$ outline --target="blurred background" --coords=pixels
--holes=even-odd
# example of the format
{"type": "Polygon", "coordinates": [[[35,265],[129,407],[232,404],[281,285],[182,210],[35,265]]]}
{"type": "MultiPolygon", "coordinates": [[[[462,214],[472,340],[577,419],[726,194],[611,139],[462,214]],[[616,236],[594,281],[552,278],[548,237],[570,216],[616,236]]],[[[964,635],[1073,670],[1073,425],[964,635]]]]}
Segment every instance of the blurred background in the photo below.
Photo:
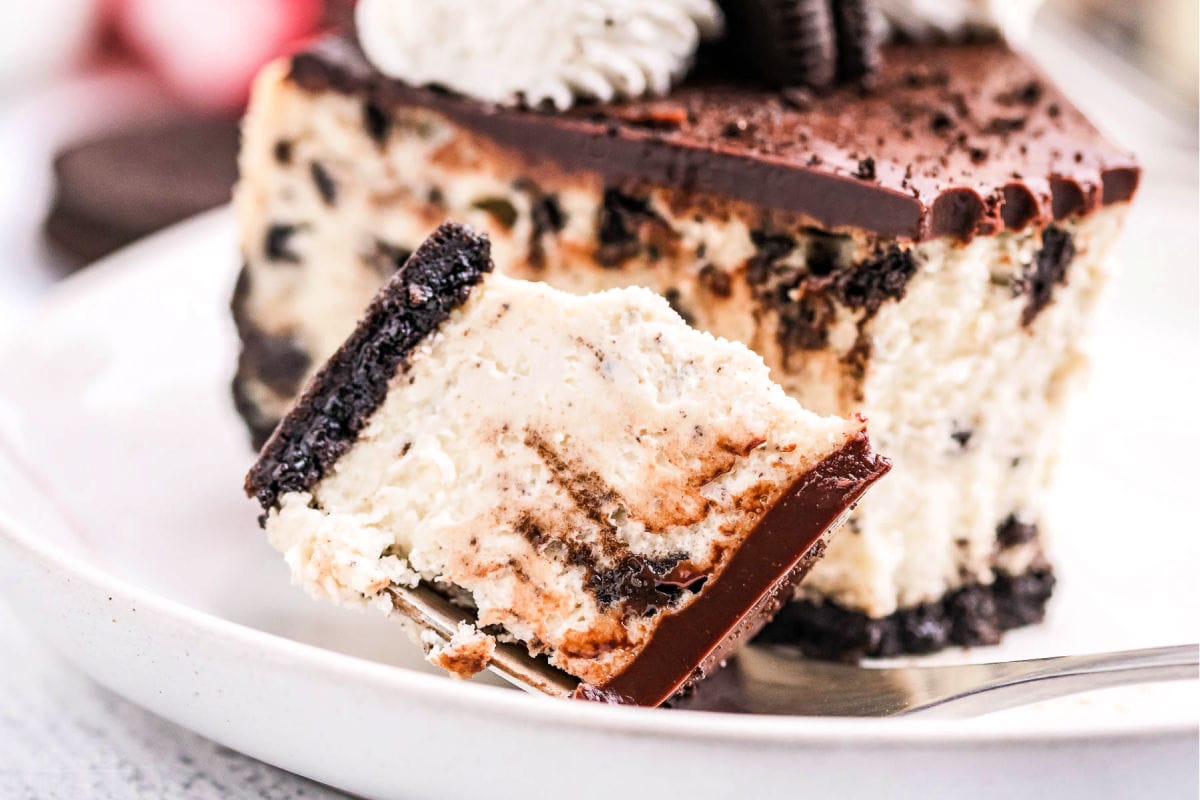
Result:
{"type": "MultiPolygon", "coordinates": [[[[350,0],[6,0],[0,4],[0,252],[0,333],[59,278],[130,242],[174,222],[227,201],[235,173],[237,125],[254,71],[272,57],[302,45],[345,15],[350,0]]],[[[1179,319],[1194,318],[1197,202],[1197,0],[1049,0],[1041,10],[1028,51],[1102,127],[1142,158],[1147,172],[1126,248],[1142,248],[1151,241],[1157,257],[1187,262],[1187,292],[1174,285],[1179,319]]],[[[1153,280],[1134,291],[1156,291],[1153,280]]]]}

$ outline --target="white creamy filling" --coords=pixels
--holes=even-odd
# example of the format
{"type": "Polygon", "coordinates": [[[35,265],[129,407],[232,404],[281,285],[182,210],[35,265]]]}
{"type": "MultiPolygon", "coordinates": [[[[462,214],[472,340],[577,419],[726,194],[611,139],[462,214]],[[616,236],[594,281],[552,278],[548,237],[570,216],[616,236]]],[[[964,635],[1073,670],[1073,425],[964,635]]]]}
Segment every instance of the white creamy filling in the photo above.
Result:
{"type": "Polygon", "coordinates": [[[603,101],[663,94],[689,67],[702,37],[717,35],[723,25],[720,9],[710,0],[488,0],[359,0],[356,12],[357,34],[367,57],[382,73],[414,85],[440,85],[480,100],[510,105],[523,101],[534,107],[546,101],[563,110],[580,97],[603,101]]]}
{"type": "Polygon", "coordinates": [[[999,32],[1010,40],[1019,42],[1025,39],[1035,16],[1044,0],[876,0],[878,10],[888,25],[917,40],[940,38],[957,39],[976,32],[987,31],[999,32]]]}
{"type": "Polygon", "coordinates": [[[390,582],[411,583],[415,575],[463,588],[475,602],[480,626],[498,624],[515,637],[556,650],[553,659],[576,674],[619,664],[643,643],[658,618],[622,619],[598,603],[584,562],[568,557],[572,551],[618,558],[622,552],[655,560],[683,555],[701,571],[716,564],[755,527],[763,509],[858,429],[858,423],[810,414],[772,382],[761,358],[742,346],[688,328],[660,297],[644,289],[624,289],[578,298],[539,284],[490,275],[446,324],[412,353],[411,366],[392,381],[387,398],[350,449],[309,493],[288,493],[266,523],[271,542],[284,553],[295,580],[319,597],[361,604],[390,582]],[[571,652],[572,643],[613,636],[613,625],[627,627],[628,644],[587,658],[571,652]],[[603,527],[591,515],[606,513],[603,527]],[[747,512],[750,496],[759,510],[747,512]],[[534,524],[544,536],[530,536],[534,524]]]}

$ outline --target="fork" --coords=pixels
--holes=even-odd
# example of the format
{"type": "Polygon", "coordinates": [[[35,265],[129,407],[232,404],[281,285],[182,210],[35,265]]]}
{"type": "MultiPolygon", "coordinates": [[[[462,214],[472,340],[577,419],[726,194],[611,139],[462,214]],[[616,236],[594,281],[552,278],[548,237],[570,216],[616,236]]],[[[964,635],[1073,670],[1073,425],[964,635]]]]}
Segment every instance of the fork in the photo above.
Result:
{"type": "MultiPolygon", "coordinates": [[[[965,718],[1076,693],[1124,685],[1200,678],[1200,645],[1192,644],[1147,649],[981,664],[942,666],[906,666],[877,668],[804,659],[788,647],[745,646],[725,667],[703,682],[693,694],[673,703],[672,707],[692,710],[818,716],[965,718]]],[[[513,685],[533,693],[570,698],[579,681],[513,644],[499,644],[489,668],[513,685]]],[[[423,584],[413,589],[393,585],[389,589],[395,609],[442,640],[450,639],[460,622],[474,622],[471,614],[423,584]]]]}

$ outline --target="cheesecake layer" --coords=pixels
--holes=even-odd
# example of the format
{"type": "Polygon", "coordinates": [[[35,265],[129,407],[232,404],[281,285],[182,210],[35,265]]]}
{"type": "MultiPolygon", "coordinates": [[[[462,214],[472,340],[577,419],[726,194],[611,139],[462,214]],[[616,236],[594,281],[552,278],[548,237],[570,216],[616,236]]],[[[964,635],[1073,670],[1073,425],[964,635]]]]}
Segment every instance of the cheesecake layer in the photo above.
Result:
{"type": "MultiPolygon", "coordinates": [[[[461,116],[459,101],[363,77],[323,51],[264,72],[247,122],[238,205],[248,266],[234,307],[245,345],[236,386],[247,418],[262,436],[272,428],[314,363],[336,348],[372,292],[426,233],[448,215],[489,231],[500,263],[514,274],[580,293],[629,284],[654,288],[694,325],[749,345],[763,356],[777,382],[810,409],[843,417],[863,410],[898,468],[862,507],[797,593],[797,607],[901,626],[924,608],[948,604],[961,590],[1043,574],[1040,509],[1051,478],[1059,424],[1086,362],[1083,346],[1091,312],[1110,275],[1104,258],[1127,206],[1104,178],[1120,159],[1071,108],[1046,84],[1018,93],[1030,69],[1004,50],[1008,89],[989,82],[985,96],[1063,123],[1056,134],[1088,149],[1073,172],[1088,202],[1071,206],[1055,199],[1054,161],[1031,155],[1014,168],[1012,160],[1033,130],[993,131],[1006,164],[1034,199],[1016,219],[1014,204],[1024,191],[993,185],[994,166],[958,176],[972,191],[995,198],[1002,223],[972,223],[971,236],[932,236],[932,210],[946,195],[911,187],[921,221],[910,239],[844,224],[816,227],[813,215],[767,205],[749,172],[741,196],[702,190],[708,167],[674,172],[671,181],[625,180],[606,166],[565,166],[566,157],[507,140],[461,116]]],[[[766,158],[748,137],[703,138],[703,114],[654,120],[658,105],[641,104],[645,120],[624,123],[602,140],[641,141],[631,130],[645,132],[648,164],[661,148],[766,158]],[[655,127],[681,120],[686,130],[669,137],[655,127]]],[[[929,642],[993,641],[1003,625],[952,626],[929,642]]],[[[894,188],[886,179],[852,178],[867,195],[894,188]]],[[[927,100],[950,85],[941,80],[912,87],[927,100]]],[[[870,635],[920,650],[916,637],[870,635]]],[[[884,652],[861,641],[847,641],[847,652],[884,652]]],[[[632,112],[607,107],[592,114],[625,116],[632,112]]],[[[527,124],[563,126],[557,117],[527,124]]],[[[778,169],[810,169],[791,160],[778,169]]],[[[834,168],[825,178],[850,179],[834,168]]],[[[805,193],[806,203],[829,195],[805,193]]]]}
{"type": "Polygon", "coordinates": [[[267,535],[288,561],[294,578],[313,594],[339,603],[391,605],[387,588],[424,581],[473,611],[476,626],[435,651],[435,661],[459,674],[483,663],[489,647],[479,634],[521,643],[587,685],[618,699],[654,706],[713,668],[736,642],[758,631],[848,507],[888,468],[868,448],[862,422],[812,415],[771,382],[762,360],[743,346],[690,329],[660,297],[643,289],[623,289],[582,297],[488,273],[486,242],[447,224],[382,288],[354,333],[319,372],[264,449],[246,484],[265,509],[267,535]]]}

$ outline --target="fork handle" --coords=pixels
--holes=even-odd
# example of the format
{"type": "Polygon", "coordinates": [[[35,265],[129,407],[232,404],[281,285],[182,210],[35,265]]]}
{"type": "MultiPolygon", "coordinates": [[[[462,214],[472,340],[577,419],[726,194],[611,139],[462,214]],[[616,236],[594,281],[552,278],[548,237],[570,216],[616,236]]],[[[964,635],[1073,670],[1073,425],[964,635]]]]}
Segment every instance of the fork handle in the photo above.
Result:
{"type": "Polygon", "coordinates": [[[963,718],[1082,692],[1127,685],[1165,681],[1194,680],[1200,677],[1200,645],[1190,644],[1126,651],[1057,657],[979,666],[988,675],[974,675],[975,684],[962,691],[905,711],[902,715],[928,718],[963,718]]]}

